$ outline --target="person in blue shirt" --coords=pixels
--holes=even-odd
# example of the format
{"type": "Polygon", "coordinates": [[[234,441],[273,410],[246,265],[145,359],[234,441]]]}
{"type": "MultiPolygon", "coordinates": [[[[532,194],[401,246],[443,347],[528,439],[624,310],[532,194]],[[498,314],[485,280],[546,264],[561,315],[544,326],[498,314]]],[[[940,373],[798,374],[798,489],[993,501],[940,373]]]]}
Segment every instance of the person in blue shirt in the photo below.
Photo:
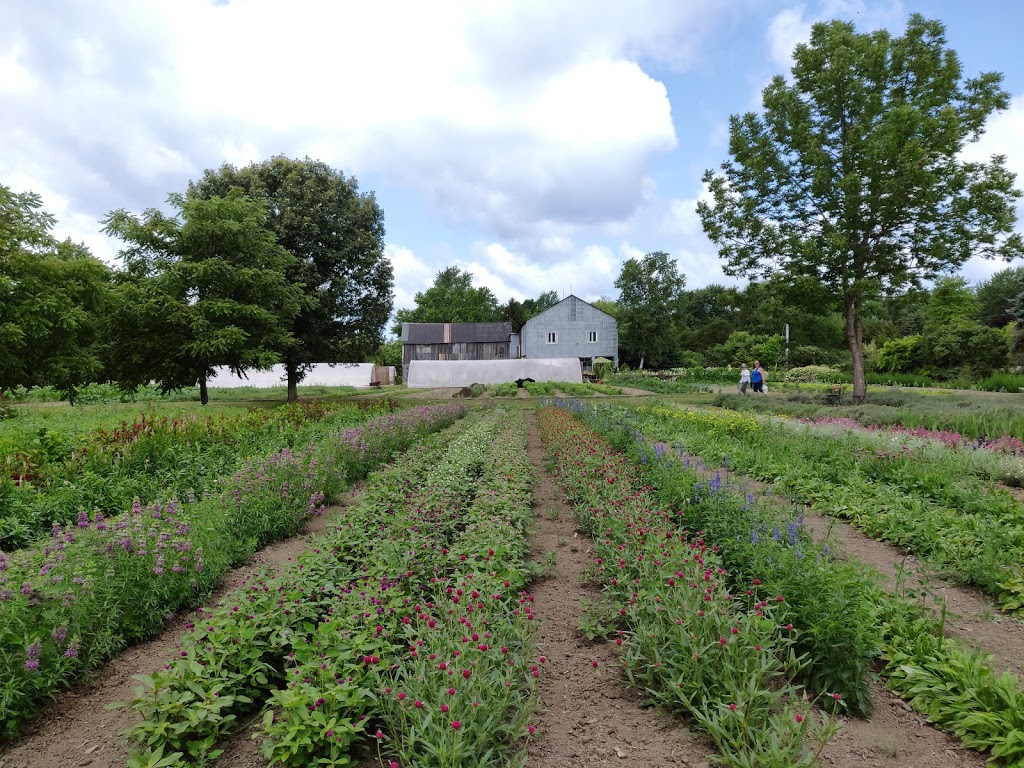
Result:
{"type": "Polygon", "coordinates": [[[765,373],[759,362],[755,360],[754,364],[754,368],[751,374],[751,388],[753,392],[765,394],[764,389],[765,373]]]}

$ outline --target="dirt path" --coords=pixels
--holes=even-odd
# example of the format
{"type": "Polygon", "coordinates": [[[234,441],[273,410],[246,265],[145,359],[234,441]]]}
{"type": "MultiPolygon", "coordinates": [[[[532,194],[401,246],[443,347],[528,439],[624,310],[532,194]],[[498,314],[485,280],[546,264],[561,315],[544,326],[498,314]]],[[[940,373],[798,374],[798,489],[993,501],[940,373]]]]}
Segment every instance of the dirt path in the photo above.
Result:
{"type": "Polygon", "coordinates": [[[548,658],[540,684],[541,708],[536,723],[539,729],[528,749],[528,765],[544,768],[576,768],[580,766],[689,766],[705,768],[707,748],[701,738],[689,732],[680,720],[653,709],[641,709],[641,696],[628,689],[611,642],[588,644],[576,631],[583,599],[600,597],[597,588],[583,586],[582,575],[592,556],[589,540],[574,533],[572,513],[560,490],[543,469],[543,450],[532,411],[528,416],[528,450],[531,459],[542,472],[534,503],[536,528],[531,541],[536,558],[557,552],[557,570],[533,587],[535,615],[539,621],[537,643],[539,652],[548,658]],[[597,671],[591,664],[597,659],[597,671]]]}
{"type": "MultiPolygon", "coordinates": [[[[191,611],[178,614],[168,622],[157,637],[129,648],[108,663],[94,671],[89,681],[60,694],[55,701],[44,707],[38,719],[26,726],[26,735],[0,751],[0,768],[71,768],[78,766],[93,768],[124,768],[128,756],[122,745],[124,730],[137,722],[137,716],[129,709],[106,709],[111,702],[130,700],[138,683],[132,676],[152,672],[161,667],[172,654],[191,615],[191,611]]],[[[222,585],[206,604],[212,605],[264,568],[278,568],[286,564],[306,548],[310,539],[325,529],[344,507],[350,497],[347,493],[339,505],[330,507],[324,515],[311,519],[301,534],[268,546],[257,553],[250,564],[230,572],[222,585]]],[[[223,768],[237,768],[254,764],[248,762],[218,763],[223,768]]],[[[243,751],[256,754],[254,747],[243,751]]]]}

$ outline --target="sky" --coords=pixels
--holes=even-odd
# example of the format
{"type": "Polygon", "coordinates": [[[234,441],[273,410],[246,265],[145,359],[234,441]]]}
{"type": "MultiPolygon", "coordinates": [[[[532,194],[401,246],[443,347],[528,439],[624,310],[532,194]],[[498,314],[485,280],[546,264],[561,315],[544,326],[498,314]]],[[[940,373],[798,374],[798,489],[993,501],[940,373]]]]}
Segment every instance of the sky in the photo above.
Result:
{"type": "MultiPolygon", "coordinates": [[[[674,257],[690,288],[738,282],[723,275],[716,249],[704,235],[695,211],[703,172],[727,160],[728,116],[759,109],[761,91],[774,75],[789,73],[794,45],[807,39],[813,22],[837,18],[853,21],[861,32],[884,27],[900,35],[911,12],[942,20],[967,76],[1001,71],[1012,107],[994,117],[970,157],[1004,154],[1024,188],[1024,60],[1019,51],[1024,5],[1010,0],[719,0],[379,0],[373,3],[318,0],[8,0],[0,4],[0,185],[37,192],[59,221],[54,234],[85,243],[95,256],[116,265],[119,243],[102,234],[100,221],[110,210],[164,207],[167,196],[225,162],[241,166],[277,155],[316,158],[357,179],[361,190],[373,192],[385,213],[386,251],[395,271],[395,308],[409,308],[441,269],[454,265],[472,273],[475,285],[489,287],[500,301],[531,298],[550,290],[591,300],[618,295],[614,283],[626,259],[661,250],[674,257]]],[[[961,273],[975,284],[1007,264],[970,261],[961,273]]]]}

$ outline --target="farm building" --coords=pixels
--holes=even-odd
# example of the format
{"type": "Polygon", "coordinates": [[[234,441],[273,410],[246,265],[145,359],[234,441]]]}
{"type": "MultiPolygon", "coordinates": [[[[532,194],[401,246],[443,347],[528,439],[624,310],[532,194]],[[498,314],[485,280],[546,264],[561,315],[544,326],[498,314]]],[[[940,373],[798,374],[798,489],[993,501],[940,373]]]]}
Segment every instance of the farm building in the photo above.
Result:
{"type": "Polygon", "coordinates": [[[410,363],[414,360],[485,360],[508,359],[512,331],[511,324],[506,322],[490,323],[404,323],[402,327],[403,371],[403,381],[408,381],[410,363]]]}
{"type": "MultiPolygon", "coordinates": [[[[332,364],[320,363],[313,365],[301,382],[299,386],[344,386],[369,387],[374,381],[388,386],[395,383],[395,367],[377,366],[371,363],[350,363],[332,364]]],[[[241,387],[269,388],[285,386],[286,382],[285,367],[279,364],[268,370],[262,371],[256,370],[248,371],[244,377],[235,376],[228,367],[218,367],[214,369],[214,375],[207,381],[208,387],[222,387],[226,388],[241,387]]]]}
{"type": "Polygon", "coordinates": [[[584,370],[592,370],[594,358],[601,357],[610,358],[618,368],[618,339],[617,322],[615,318],[574,295],[570,295],[543,312],[529,319],[522,328],[520,334],[521,355],[530,359],[562,358],[579,357],[584,370]]]}

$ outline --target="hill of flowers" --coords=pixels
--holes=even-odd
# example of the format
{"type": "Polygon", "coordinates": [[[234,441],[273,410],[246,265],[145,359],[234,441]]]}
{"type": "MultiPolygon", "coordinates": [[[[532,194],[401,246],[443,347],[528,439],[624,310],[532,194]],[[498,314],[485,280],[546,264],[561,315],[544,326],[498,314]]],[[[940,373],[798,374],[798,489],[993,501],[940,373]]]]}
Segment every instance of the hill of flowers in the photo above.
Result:
{"type": "Polygon", "coordinates": [[[533,728],[529,723],[544,658],[534,659],[531,643],[532,599],[523,589],[527,581],[525,530],[530,520],[533,472],[526,454],[525,420],[521,412],[498,410],[470,416],[374,474],[339,517],[332,531],[313,544],[291,568],[257,575],[217,605],[199,610],[174,656],[162,670],[146,678],[131,705],[144,719],[130,732],[138,748],[131,765],[199,765],[218,756],[221,737],[262,711],[263,752],[273,766],[346,766],[368,752],[390,768],[414,766],[500,766],[515,764],[533,728]]]}
{"type": "Polygon", "coordinates": [[[195,603],[212,589],[229,569],[247,560],[261,545],[297,533],[309,515],[322,513],[326,502],[369,471],[429,433],[450,424],[465,413],[460,405],[417,408],[378,416],[359,426],[335,425],[325,418],[306,434],[307,444],[296,450],[285,448],[248,462],[216,485],[216,490],[200,500],[184,503],[171,499],[146,505],[136,502],[120,516],[81,515],[73,527],[54,526],[49,539],[9,554],[0,553],[0,738],[14,735],[20,722],[34,713],[40,703],[131,643],[152,635],[170,614],[195,603]]]}

